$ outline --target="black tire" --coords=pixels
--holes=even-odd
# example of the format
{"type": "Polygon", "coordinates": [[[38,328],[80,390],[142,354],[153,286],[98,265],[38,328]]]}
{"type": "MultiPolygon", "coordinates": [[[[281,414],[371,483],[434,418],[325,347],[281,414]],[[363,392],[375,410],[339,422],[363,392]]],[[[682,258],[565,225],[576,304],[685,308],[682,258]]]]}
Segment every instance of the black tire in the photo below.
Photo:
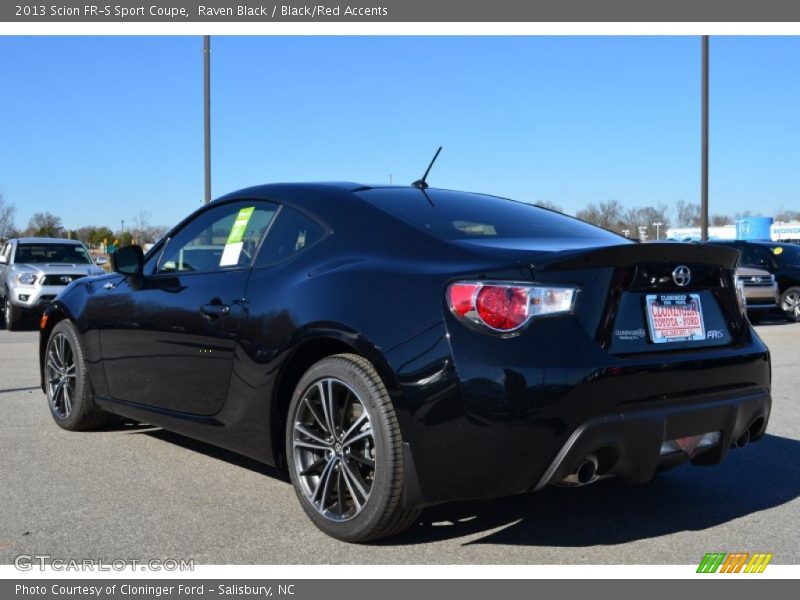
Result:
{"type": "Polygon", "coordinates": [[[82,431],[96,429],[106,424],[112,416],[98,408],[94,402],[92,386],[87,372],[83,351],[74,325],[69,320],[63,320],[56,324],[50,334],[45,352],[45,382],[49,407],[54,420],[61,428],[72,431],[82,431]],[[65,366],[61,370],[64,378],[53,378],[58,371],[59,362],[65,366]],[[58,391],[58,382],[62,383],[62,391],[58,391]],[[71,361],[74,366],[72,369],[67,368],[71,361]]]}
{"type": "Polygon", "coordinates": [[[396,534],[413,524],[421,511],[404,509],[402,501],[404,476],[403,444],[392,402],[381,379],[369,361],[357,355],[340,354],[323,359],[312,366],[302,377],[295,389],[287,416],[286,437],[286,456],[291,479],[301,505],[314,524],[325,533],[340,540],[357,543],[366,542],[396,534]],[[310,450],[296,445],[315,441],[295,427],[312,428],[319,441],[327,432],[323,421],[328,422],[328,412],[332,415],[334,435],[325,437],[330,448],[310,450]],[[354,442],[348,446],[347,439],[364,436],[358,432],[370,433],[361,455],[354,442]],[[324,388],[331,399],[332,410],[320,409],[325,398],[324,388]],[[337,498],[326,505],[328,487],[320,484],[323,480],[330,483],[330,495],[337,498]],[[364,497],[356,492],[362,486],[369,484],[368,495],[364,497]],[[324,488],[318,505],[314,501],[320,488],[324,488]],[[368,421],[359,429],[353,429],[364,417],[368,421]],[[365,457],[372,466],[364,466],[365,457]]]}
{"type": "Polygon", "coordinates": [[[9,331],[20,331],[23,327],[24,315],[20,309],[16,307],[6,297],[4,304],[4,318],[6,329],[9,331]]]}
{"type": "Polygon", "coordinates": [[[790,322],[796,322],[800,321],[800,293],[800,287],[795,286],[787,289],[781,295],[780,307],[784,313],[786,319],[790,322]]]}

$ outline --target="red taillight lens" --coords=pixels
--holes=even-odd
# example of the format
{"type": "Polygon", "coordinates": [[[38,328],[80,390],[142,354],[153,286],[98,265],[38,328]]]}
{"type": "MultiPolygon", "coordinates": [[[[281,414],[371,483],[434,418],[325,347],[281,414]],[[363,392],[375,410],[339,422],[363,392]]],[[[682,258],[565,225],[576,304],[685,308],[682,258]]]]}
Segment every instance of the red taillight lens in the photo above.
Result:
{"type": "Polygon", "coordinates": [[[526,288],[512,287],[487,286],[482,288],[477,296],[476,303],[477,313],[486,324],[495,329],[503,331],[507,331],[515,329],[524,323],[528,317],[528,294],[526,288]]]}
{"type": "Polygon", "coordinates": [[[447,297],[450,308],[455,316],[488,332],[512,333],[521,328],[531,318],[571,313],[577,289],[573,286],[562,286],[481,280],[455,282],[447,288],[447,297]]]}

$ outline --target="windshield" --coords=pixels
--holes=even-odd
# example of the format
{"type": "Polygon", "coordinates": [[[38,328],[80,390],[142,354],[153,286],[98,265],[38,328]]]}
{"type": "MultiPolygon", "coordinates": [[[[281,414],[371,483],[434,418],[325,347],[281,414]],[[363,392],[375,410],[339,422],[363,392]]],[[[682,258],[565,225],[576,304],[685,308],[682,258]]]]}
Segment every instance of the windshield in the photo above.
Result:
{"type": "Polygon", "coordinates": [[[20,243],[17,247],[15,257],[15,263],[39,264],[46,263],[75,264],[92,264],[91,258],[83,246],[74,244],[42,243],[20,243]]]}
{"type": "Polygon", "coordinates": [[[782,267],[790,267],[788,266],[800,267],[800,246],[789,244],[781,244],[779,245],[769,246],[775,258],[778,265],[782,267]]]}

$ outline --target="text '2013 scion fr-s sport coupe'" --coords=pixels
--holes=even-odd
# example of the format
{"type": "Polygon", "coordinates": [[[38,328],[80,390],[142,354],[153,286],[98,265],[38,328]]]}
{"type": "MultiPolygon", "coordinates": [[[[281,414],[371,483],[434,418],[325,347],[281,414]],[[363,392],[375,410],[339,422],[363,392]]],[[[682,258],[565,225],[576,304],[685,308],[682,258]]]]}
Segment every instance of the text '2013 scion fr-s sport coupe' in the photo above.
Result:
{"type": "Polygon", "coordinates": [[[633,482],[647,482],[657,470],[687,461],[700,465],[719,463],[730,450],[764,435],[771,406],[769,352],[747,321],[744,300],[734,278],[739,252],[730,248],[688,244],[641,244],[564,215],[523,203],[482,195],[419,187],[374,187],[345,183],[265,185],[236,192],[202,207],[171,231],[144,256],[137,246],[122,247],[113,257],[115,273],[74,281],[51,304],[42,319],[40,353],[42,381],[55,422],[71,431],[99,426],[112,414],[156,425],[287,469],[301,504],[318,528],[342,540],[362,542],[394,534],[413,524],[422,507],[454,500],[486,499],[537,490],[552,484],[580,486],[610,476],[633,482]]]}

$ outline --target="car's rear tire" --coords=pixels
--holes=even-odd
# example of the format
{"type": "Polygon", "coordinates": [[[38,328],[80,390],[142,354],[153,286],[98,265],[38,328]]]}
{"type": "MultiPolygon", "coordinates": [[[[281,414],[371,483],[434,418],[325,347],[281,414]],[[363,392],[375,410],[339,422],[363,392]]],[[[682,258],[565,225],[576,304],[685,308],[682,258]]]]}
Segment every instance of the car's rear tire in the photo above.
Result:
{"type": "Polygon", "coordinates": [[[796,322],[800,320],[800,287],[791,287],[784,291],[781,297],[781,307],[787,320],[790,322],[796,322]]]}
{"type": "Polygon", "coordinates": [[[317,362],[301,378],[293,395],[287,417],[286,453],[290,476],[301,505],[317,527],[330,536],[349,542],[366,542],[398,533],[411,525],[419,514],[419,510],[405,510],[402,500],[404,476],[403,448],[401,435],[392,402],[381,379],[370,362],[356,354],[338,354],[317,362]]]}
{"type": "Polygon", "coordinates": [[[74,325],[66,319],[56,324],[50,334],[45,352],[44,376],[49,409],[56,423],[64,429],[72,431],[90,430],[100,427],[108,422],[111,416],[97,407],[94,401],[92,388],[87,371],[83,351],[74,325]]]}
{"type": "Polygon", "coordinates": [[[10,331],[19,331],[22,327],[24,319],[24,315],[20,309],[16,308],[10,300],[6,297],[4,304],[4,318],[6,329],[10,331]]]}

